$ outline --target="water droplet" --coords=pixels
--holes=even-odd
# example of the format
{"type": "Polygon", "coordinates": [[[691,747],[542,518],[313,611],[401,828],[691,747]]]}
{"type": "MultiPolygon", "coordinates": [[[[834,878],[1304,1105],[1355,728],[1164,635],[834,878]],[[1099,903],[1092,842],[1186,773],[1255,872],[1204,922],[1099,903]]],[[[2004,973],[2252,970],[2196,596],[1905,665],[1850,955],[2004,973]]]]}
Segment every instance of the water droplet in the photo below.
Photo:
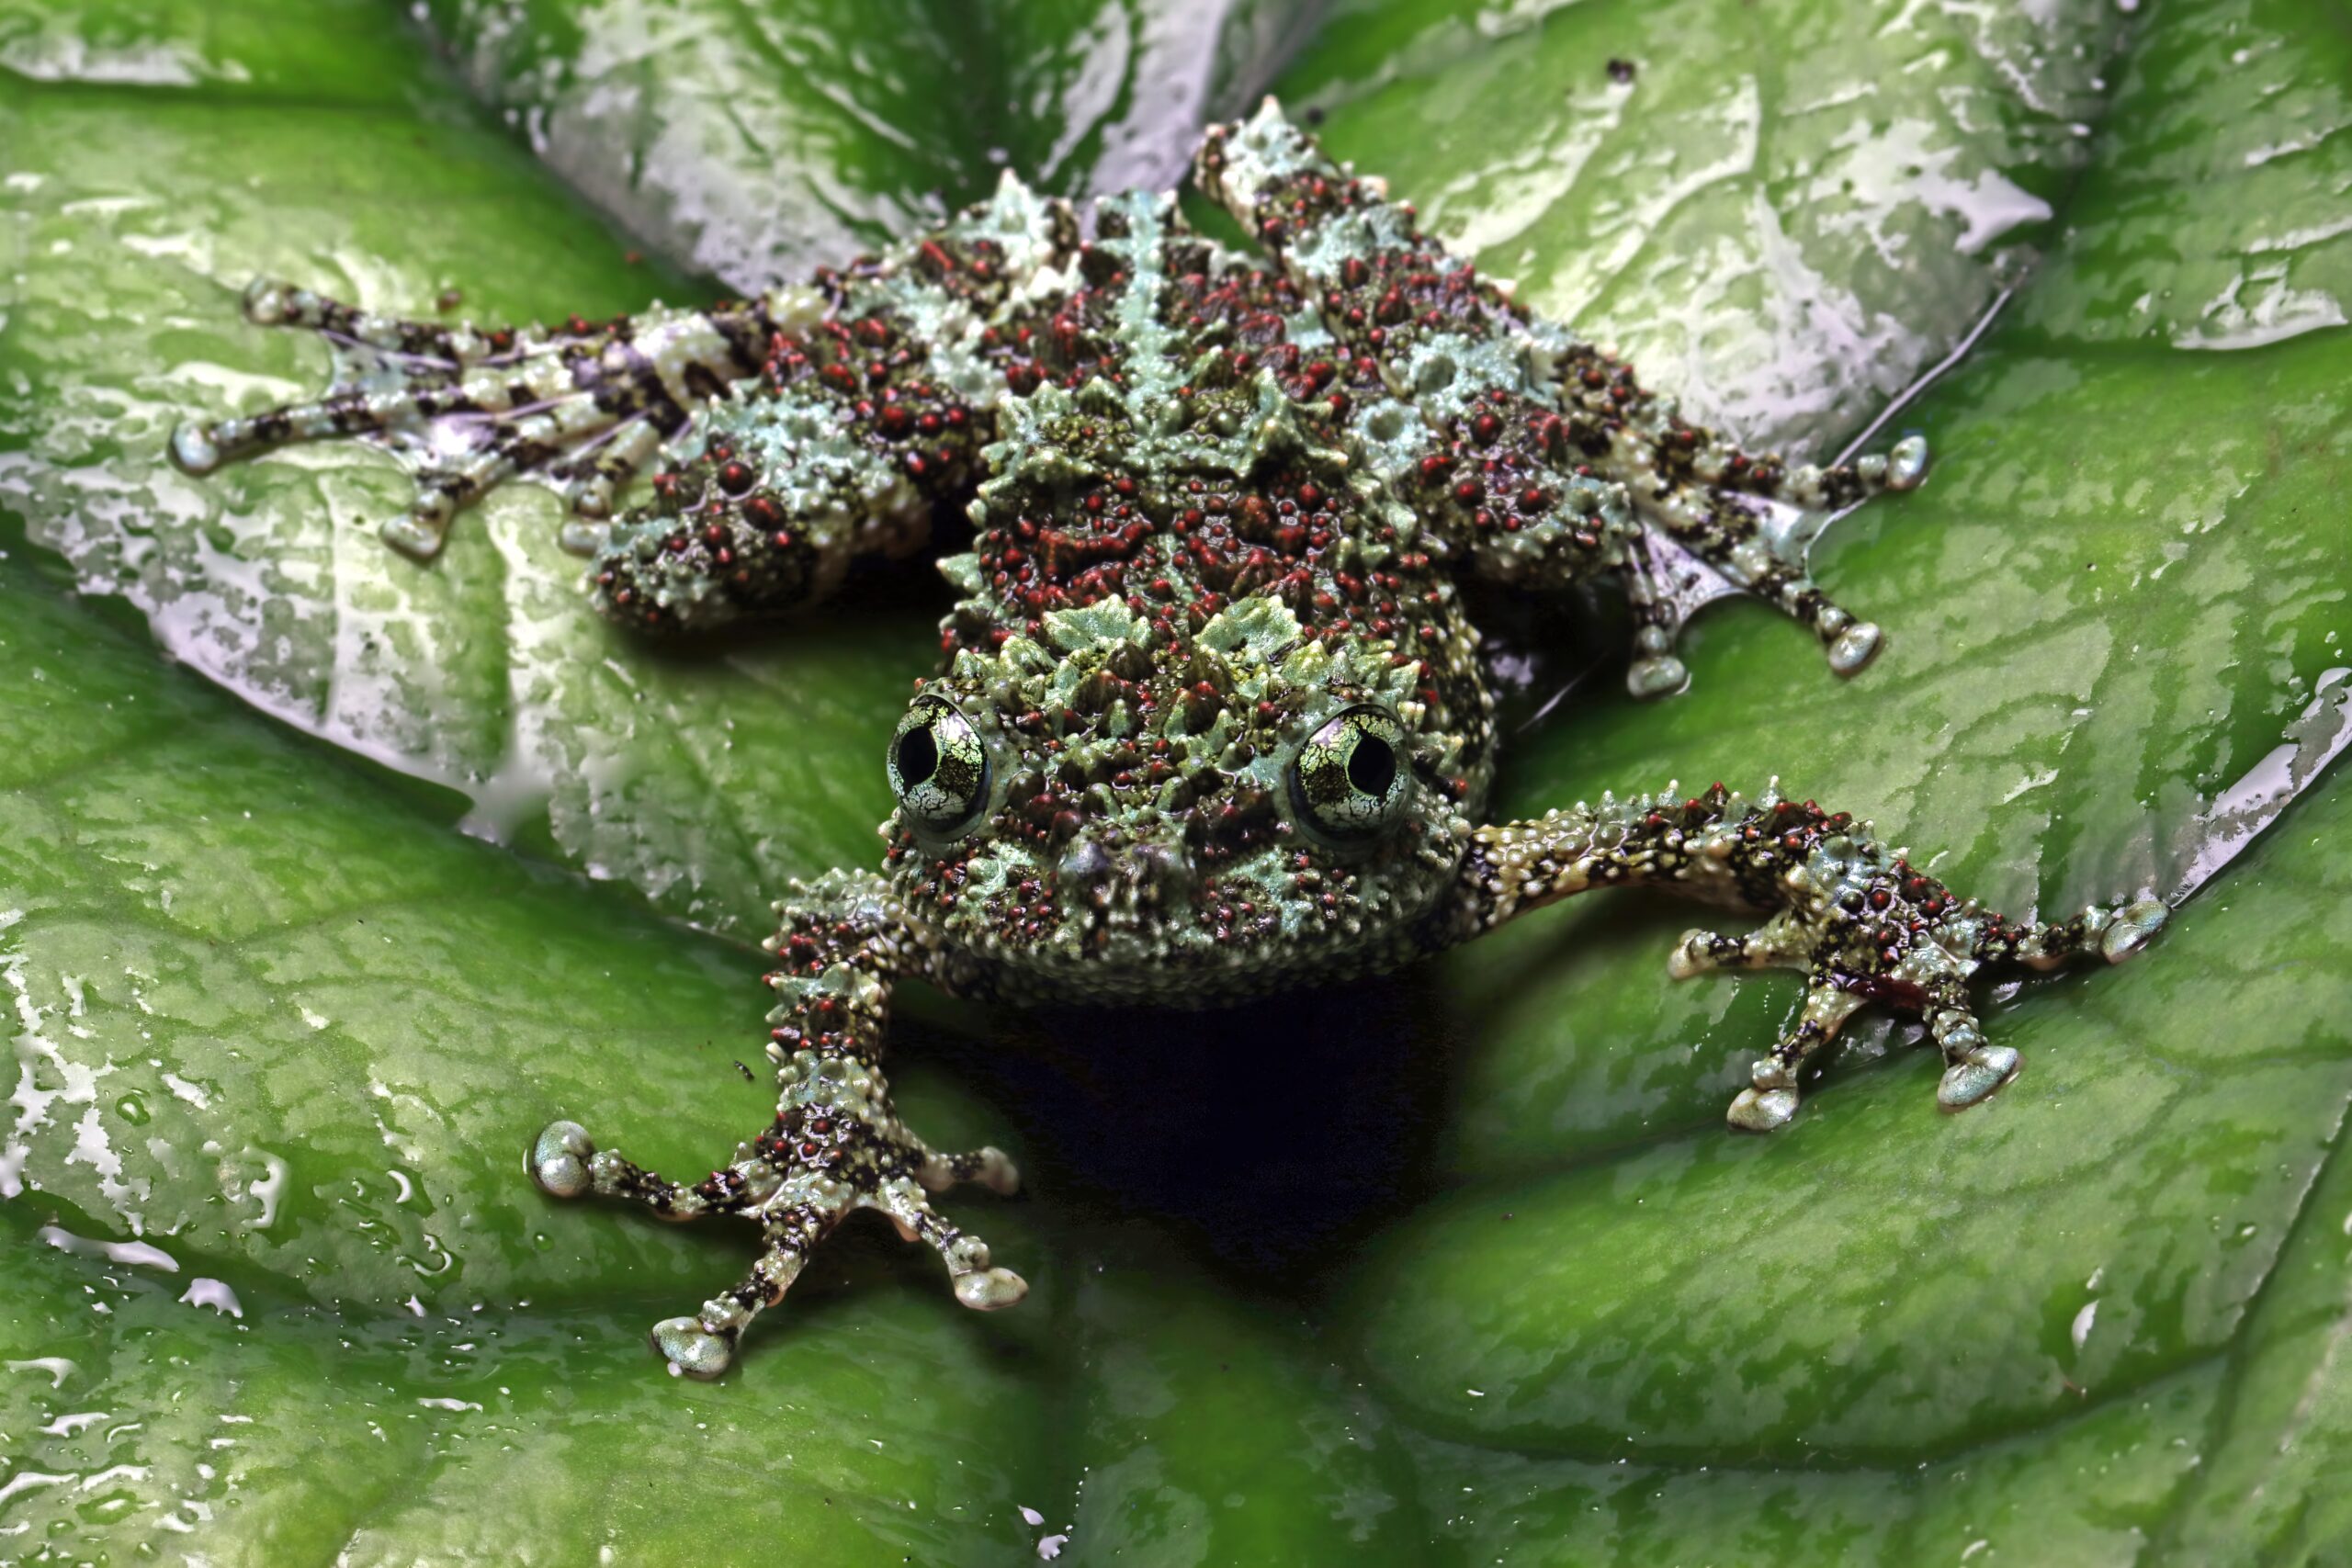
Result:
{"type": "Polygon", "coordinates": [[[208,1308],[238,1319],[243,1317],[242,1305],[233,1290],[223,1281],[205,1277],[195,1278],[179,1300],[184,1303],[208,1308]]]}

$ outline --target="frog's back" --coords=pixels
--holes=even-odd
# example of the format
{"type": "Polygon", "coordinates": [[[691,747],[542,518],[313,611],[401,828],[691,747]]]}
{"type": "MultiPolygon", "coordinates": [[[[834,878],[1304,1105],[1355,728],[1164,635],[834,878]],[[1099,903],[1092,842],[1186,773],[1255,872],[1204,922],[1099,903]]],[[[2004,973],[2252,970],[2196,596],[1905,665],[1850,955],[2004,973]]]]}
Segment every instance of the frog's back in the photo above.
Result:
{"type": "MultiPolygon", "coordinates": [[[[1370,362],[1357,365],[1323,324],[1316,301],[1277,268],[1188,228],[1170,194],[1133,193],[1100,203],[1086,226],[1064,202],[1036,198],[1008,175],[997,197],[942,231],[846,274],[840,314],[888,313],[929,343],[935,377],[988,411],[989,430],[973,551],[942,563],[965,597],[944,628],[943,649],[993,655],[1013,636],[1051,643],[1048,615],[1116,602],[1170,642],[1183,642],[1223,610],[1255,595],[1284,604],[1308,637],[1390,641],[1420,656],[1438,651],[1460,617],[1414,519],[1352,456],[1363,410],[1389,399],[1370,362]]],[[[1484,708],[1471,690],[1450,692],[1465,710],[1484,708]]]]}
{"type": "Polygon", "coordinates": [[[890,851],[903,893],[1020,991],[1195,1000],[1280,984],[1309,953],[1325,952],[1329,974],[1394,957],[1350,951],[1352,938],[1408,942],[1410,912],[1455,861],[1446,824],[1484,788],[1491,732],[1474,635],[1412,516],[1351,457],[1351,406],[1314,302],[1278,272],[1186,229],[1170,197],[1133,195],[1098,207],[1091,232],[977,329],[970,341],[1001,380],[968,551],[941,563],[963,596],[943,626],[944,672],[926,688],[994,758],[989,817],[946,843],[900,817],[890,851]],[[1396,791],[1425,782],[1429,829],[1360,847],[1322,839],[1303,820],[1292,774],[1307,739],[1355,711],[1395,716],[1396,791]]]}

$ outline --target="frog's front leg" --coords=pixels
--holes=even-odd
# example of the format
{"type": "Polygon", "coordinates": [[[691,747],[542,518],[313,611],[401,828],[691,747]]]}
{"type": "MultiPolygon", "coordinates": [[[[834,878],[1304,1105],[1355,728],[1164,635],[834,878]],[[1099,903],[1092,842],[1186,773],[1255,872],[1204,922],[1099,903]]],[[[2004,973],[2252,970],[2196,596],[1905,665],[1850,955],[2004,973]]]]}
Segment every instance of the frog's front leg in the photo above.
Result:
{"type": "Polygon", "coordinates": [[[560,1199],[594,1195],[629,1199],[673,1221],[735,1213],[759,1225],[765,1248],[743,1280],[704,1303],[698,1313],[657,1323],[651,1340],[675,1373],[708,1379],[725,1371],[751,1318],[780,1300],[816,1247],[847,1216],[864,1208],[882,1212],[907,1239],[925,1240],[944,1257],[959,1302],[979,1310],[1010,1306],[1027,1292],[1020,1276],[992,1264],[987,1245],[938,1214],[925,1196],[967,1180],[1009,1195],[1019,1184],[1013,1165],[993,1146],[954,1156],[933,1150],[898,1119],[880,1062],[892,984],[924,966],[927,949],[878,878],[835,872],[778,908],[783,926],[768,944],[780,962],[767,980],[782,999],[770,1017],[780,1091],[775,1120],[766,1131],[739,1146],[735,1161],[692,1186],[673,1182],[596,1145],[578,1123],[557,1121],[540,1134],[529,1152],[528,1169],[540,1189],[560,1199]]]}
{"type": "Polygon", "coordinates": [[[1465,934],[1484,931],[1524,911],[1594,887],[1649,886],[1736,908],[1770,912],[1764,926],[1742,937],[1690,931],[1668,960],[1677,978],[1722,968],[1789,967],[1807,975],[1805,996],[1783,1037],[1754,1065],[1751,1083],[1728,1111],[1733,1125],[1763,1132],[1786,1123],[1797,1110],[1802,1068],[1858,1010],[1872,1001],[1921,1018],[1948,1063],[1937,1097],[1947,1111],[1983,1101],[2018,1072],[2018,1053],[1986,1042],[1969,1001],[1967,984],[1983,970],[2018,965],[2045,969],[2081,955],[2120,962],[2145,945],[2167,915],[2164,903],[2148,896],[2096,905],[2060,923],[2011,922],[1918,871],[1849,816],[1780,796],[1776,784],[1752,805],[1718,785],[1694,797],[1669,793],[1549,813],[1544,818],[1477,829],[1463,863],[1461,920],[1465,934]]]}

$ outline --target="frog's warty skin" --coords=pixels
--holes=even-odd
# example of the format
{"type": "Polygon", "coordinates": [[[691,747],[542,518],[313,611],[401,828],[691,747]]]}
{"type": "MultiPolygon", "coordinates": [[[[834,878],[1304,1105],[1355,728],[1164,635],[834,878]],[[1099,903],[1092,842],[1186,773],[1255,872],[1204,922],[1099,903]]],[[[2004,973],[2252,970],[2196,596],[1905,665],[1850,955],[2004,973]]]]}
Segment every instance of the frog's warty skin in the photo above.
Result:
{"type": "Polygon", "coordinates": [[[1789,967],[1808,975],[1806,995],[1784,1038],[1753,1066],[1752,1082],[1728,1111],[1732,1125],[1763,1132],[1785,1123],[1797,1110],[1800,1070],[1860,1006],[1874,1001],[1920,1017],[1949,1064],[1938,1093],[1944,1109],[1960,1110],[1986,1099],[2018,1072],[2018,1052],[1986,1043],[1967,998],[1966,982],[1985,964],[2049,968],[2087,952],[2118,963],[2138,950],[2165,920],[2166,906],[2151,897],[2095,905],[2062,923],[2013,922],[1958,895],[1875,839],[1869,823],[1781,796],[1777,781],[1752,805],[1719,784],[1694,796],[1675,792],[1549,812],[1540,820],[1478,829],[1462,863],[1461,937],[1474,936],[1528,908],[1600,886],[1655,886],[1735,910],[1773,909],[1764,925],[1742,937],[1689,931],[1668,961],[1676,979],[1724,968],[1789,967]]]}
{"type": "Polygon", "coordinates": [[[533,1179],[552,1197],[623,1197],[676,1222],[730,1213],[758,1225],[765,1248],[742,1281],[706,1303],[696,1314],[663,1320],[652,1329],[652,1344],[677,1374],[708,1378],[724,1371],[750,1319],[780,1300],[815,1247],[840,1222],[862,1208],[880,1211],[907,1239],[926,1241],[943,1256],[959,1302],[981,1311],[1012,1305],[1027,1292],[1020,1276],[992,1264],[987,1244],[941,1217],[925,1196],[967,1180],[1008,1195],[1019,1186],[1013,1164],[993,1146],[958,1155],[933,1151],[898,1119],[880,1062],[891,984],[904,974],[926,972],[932,944],[908,922],[886,885],[870,874],[834,873],[777,907],[783,929],[765,944],[778,960],[767,981],[777,997],[768,1053],[776,1066],[780,1092],[774,1123],[737,1149],[735,1161],[690,1187],[669,1180],[595,1145],[584,1129],[566,1121],[551,1124],[537,1137],[526,1164],[533,1179]]]}
{"type": "Polygon", "coordinates": [[[941,626],[942,657],[879,761],[900,807],[886,824],[882,874],[833,872],[778,906],[772,1045],[781,1088],[775,1122],[722,1168],[686,1185],[640,1168],[567,1121],[542,1132],[526,1164],[547,1193],[628,1199],[674,1221],[726,1212],[757,1224],[765,1248],[742,1282],[652,1334],[674,1372],[712,1377],[842,1217],[872,1208],[939,1251],[966,1305],[1010,1305],[1026,1287],[927,1201],[958,1180],[1013,1190],[1002,1153],[938,1154],[899,1122],[881,1064],[892,987],[912,976],[967,997],[1193,1005],[1395,967],[1590,886],[1650,885],[1768,919],[1747,936],[1686,935],[1671,971],[1779,964],[1807,974],[1805,999],[1729,1113],[1736,1126],[1767,1130],[1793,1115],[1808,1059],[1866,1002],[1918,1014],[1949,1063],[1938,1098],[1949,1109],[1981,1101],[2018,1070],[2017,1053],[1983,1038],[1965,989],[1980,969],[2134,952],[2165,917],[2153,899],[2100,905],[2057,925],[2008,921],[1952,893],[1844,815],[1779,796],[1673,792],[1488,825],[1494,708],[1456,581],[1468,574],[1538,594],[1614,581],[1634,612],[1634,693],[1661,697],[1688,682],[1664,575],[1692,557],[1811,629],[1841,675],[1862,668],[1883,639],[1810,580],[1804,557],[1825,514],[1924,480],[1923,442],[1826,469],[1746,452],[1650,391],[1612,354],[1529,311],[1419,230],[1413,209],[1327,157],[1272,105],[1206,134],[1193,181],[1246,225],[1260,251],[1242,254],[1189,229],[1170,195],[1127,194],[1080,214],[1006,177],[996,196],[933,233],[752,299],[544,329],[426,325],[372,315],[283,284],[255,284],[245,303],[254,321],[315,329],[334,347],[334,380],[319,401],[180,430],[170,452],[191,473],[285,441],[356,434],[387,446],[415,478],[416,505],[385,537],[429,557],[463,505],[511,477],[559,485],[598,610],[646,634],[779,615],[824,597],[854,559],[918,551],[942,503],[969,512],[972,546],[937,563],[959,595],[941,626]],[[650,468],[650,500],[610,516],[623,486],[650,468]]]}

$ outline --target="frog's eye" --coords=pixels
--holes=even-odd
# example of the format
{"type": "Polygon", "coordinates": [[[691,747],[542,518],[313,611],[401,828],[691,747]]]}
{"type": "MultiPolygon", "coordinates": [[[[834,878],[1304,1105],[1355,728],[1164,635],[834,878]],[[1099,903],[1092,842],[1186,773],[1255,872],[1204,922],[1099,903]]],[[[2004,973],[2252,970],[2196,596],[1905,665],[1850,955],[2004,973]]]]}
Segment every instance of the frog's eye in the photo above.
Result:
{"type": "Polygon", "coordinates": [[[1411,793],[1406,731],[1396,717],[1380,707],[1357,706],[1340,713],[1318,728],[1301,749],[1290,770],[1290,783],[1295,807],[1302,820],[1329,839],[1357,842],[1378,834],[1397,821],[1411,793]]]}
{"type": "Polygon", "coordinates": [[[944,699],[928,695],[918,698],[899,726],[887,755],[887,773],[901,809],[912,824],[933,834],[951,835],[967,827],[987,804],[990,772],[985,744],[964,716],[944,699]]]}

